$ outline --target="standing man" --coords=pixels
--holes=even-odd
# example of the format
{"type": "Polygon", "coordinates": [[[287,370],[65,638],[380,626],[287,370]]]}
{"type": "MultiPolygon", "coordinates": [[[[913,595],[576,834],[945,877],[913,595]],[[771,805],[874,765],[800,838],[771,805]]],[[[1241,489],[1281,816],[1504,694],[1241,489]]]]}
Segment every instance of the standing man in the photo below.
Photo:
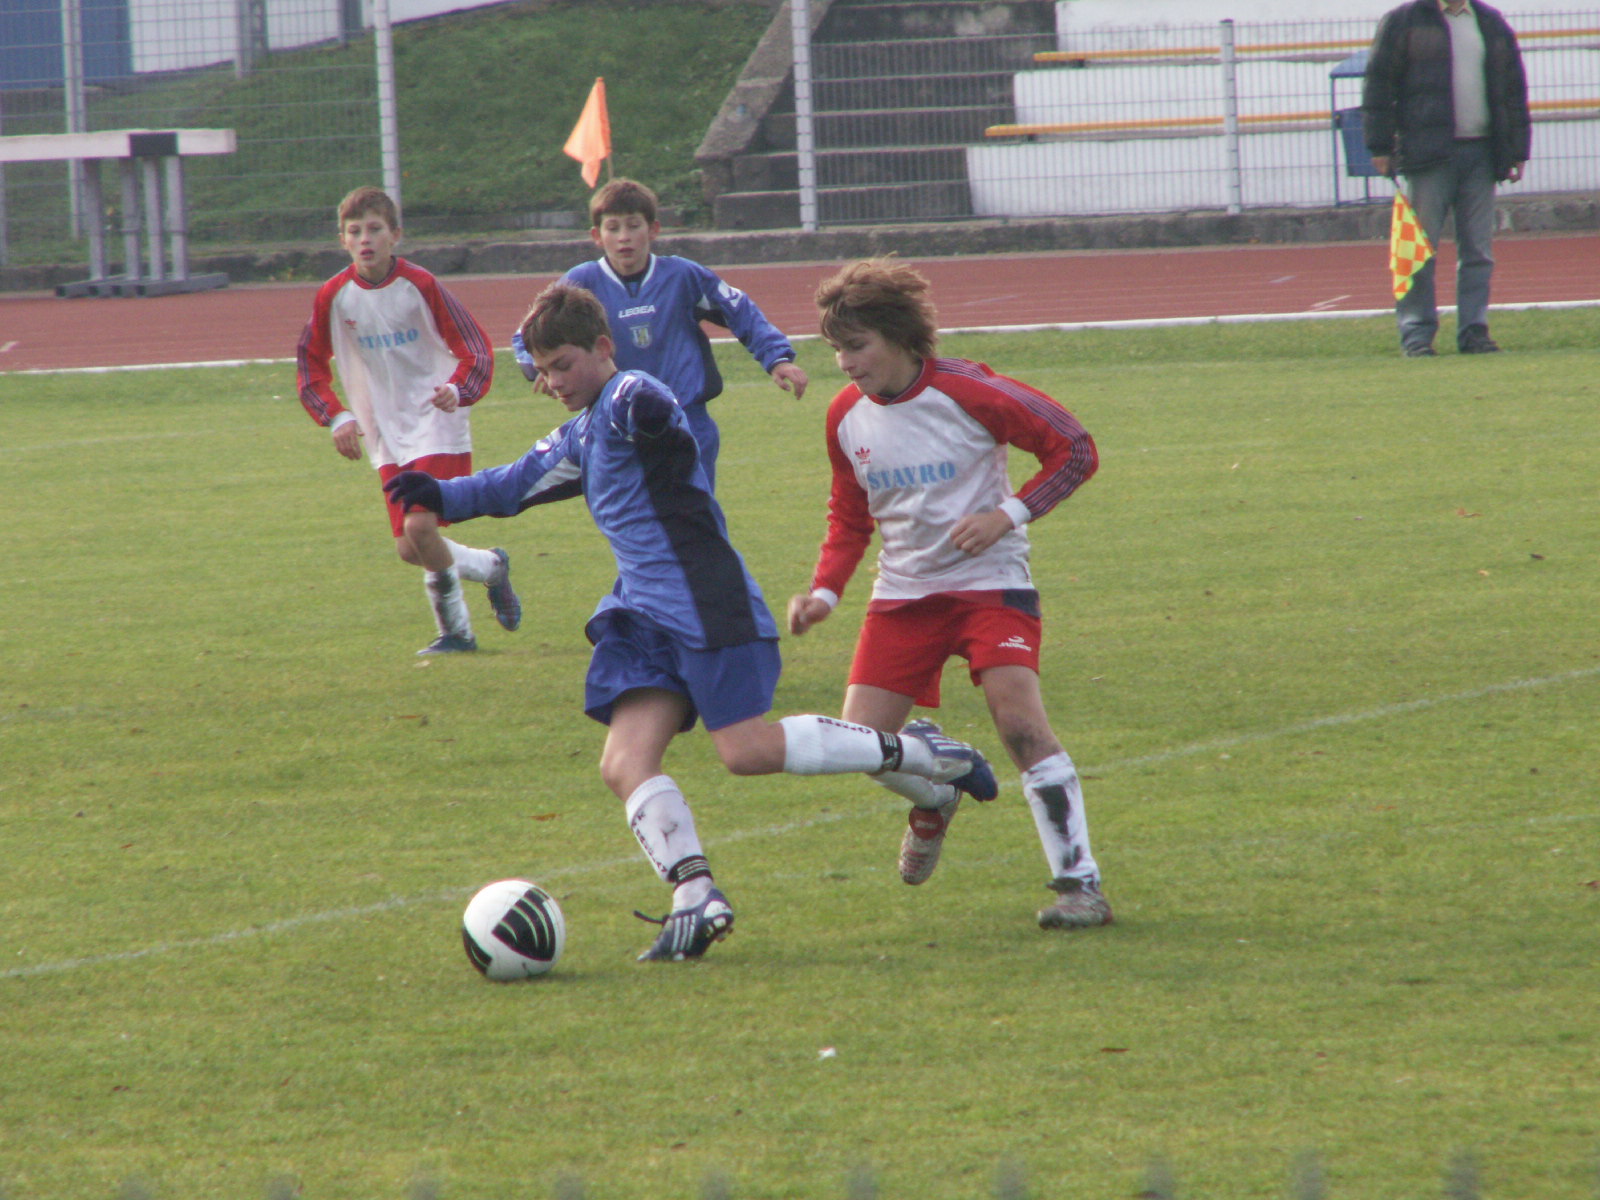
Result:
{"type": "MultiPolygon", "coordinates": [[[[1526,78],[1516,37],[1501,13],[1480,0],[1411,0],[1386,14],[1378,25],[1366,72],[1362,108],[1366,145],[1379,175],[1405,175],[1411,203],[1430,242],[1437,248],[1447,213],[1454,212],[1457,250],[1457,342],[1460,353],[1493,353],[1500,349],[1488,333],[1495,183],[1520,181],[1529,154],[1530,134],[1526,78]]],[[[1438,321],[1435,299],[1435,259],[1431,259],[1415,274],[1410,291],[1395,304],[1402,351],[1409,357],[1431,357],[1438,321]]]]}

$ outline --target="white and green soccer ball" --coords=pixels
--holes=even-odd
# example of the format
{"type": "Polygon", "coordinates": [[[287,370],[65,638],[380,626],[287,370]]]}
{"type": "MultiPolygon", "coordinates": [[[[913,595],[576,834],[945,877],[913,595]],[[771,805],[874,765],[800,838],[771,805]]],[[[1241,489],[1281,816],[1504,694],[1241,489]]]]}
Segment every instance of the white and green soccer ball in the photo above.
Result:
{"type": "Polygon", "coordinates": [[[556,965],[564,949],[565,929],[563,913],[554,897],[536,884],[520,879],[505,879],[484,886],[470,901],[464,913],[462,935],[467,957],[474,967],[491,981],[513,981],[546,974],[556,965]]]}

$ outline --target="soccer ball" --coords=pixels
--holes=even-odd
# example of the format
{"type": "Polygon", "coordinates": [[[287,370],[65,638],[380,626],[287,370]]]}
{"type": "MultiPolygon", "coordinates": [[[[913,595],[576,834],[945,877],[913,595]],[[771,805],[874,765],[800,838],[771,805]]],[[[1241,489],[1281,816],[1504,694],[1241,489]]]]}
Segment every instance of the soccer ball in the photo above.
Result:
{"type": "Polygon", "coordinates": [[[492,981],[510,981],[542,975],[553,969],[564,949],[565,931],[563,914],[554,897],[538,886],[525,880],[511,879],[494,882],[477,891],[464,912],[462,936],[467,957],[474,967],[492,981]]]}

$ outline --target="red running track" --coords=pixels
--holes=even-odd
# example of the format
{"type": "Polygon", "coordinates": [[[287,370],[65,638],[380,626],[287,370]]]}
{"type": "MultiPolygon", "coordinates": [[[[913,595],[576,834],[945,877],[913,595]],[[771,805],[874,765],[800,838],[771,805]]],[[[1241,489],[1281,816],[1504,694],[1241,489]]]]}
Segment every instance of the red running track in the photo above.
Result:
{"type": "MultiPolygon", "coordinates": [[[[909,260],[932,281],[942,328],[959,328],[1390,309],[1386,244],[1344,244],[1016,254],[909,260]]],[[[46,293],[0,296],[0,371],[292,358],[311,305],[315,283],[246,285],[182,296],[63,300],[46,293]]],[[[1500,305],[1600,300],[1600,235],[1509,235],[1495,241],[1494,303],[1500,305]]],[[[778,326],[793,336],[815,332],[813,290],[838,264],[815,263],[717,267],[724,278],[747,291],[778,326]]],[[[445,283],[482,322],[495,344],[503,348],[534,295],[552,276],[447,276],[445,283]]],[[[1453,304],[1453,245],[1441,252],[1440,303],[1453,304]]]]}

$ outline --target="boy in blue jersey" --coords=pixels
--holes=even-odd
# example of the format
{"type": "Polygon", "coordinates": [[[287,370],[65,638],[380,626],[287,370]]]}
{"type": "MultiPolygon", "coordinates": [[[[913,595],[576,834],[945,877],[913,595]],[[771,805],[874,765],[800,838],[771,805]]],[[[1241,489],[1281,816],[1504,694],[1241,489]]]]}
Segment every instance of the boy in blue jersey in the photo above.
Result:
{"type": "MultiPolygon", "coordinates": [[[[702,464],[713,487],[721,436],[705,405],[722,392],[722,382],[702,320],[729,329],[780,387],[801,398],[809,381],[790,343],[745,293],[725,282],[713,271],[686,258],[653,254],[652,245],[660,233],[656,196],[646,187],[630,179],[614,179],[590,198],[591,237],[603,252],[602,257],[570,269],[563,279],[588,289],[601,300],[614,335],[615,359],[618,369],[646,371],[666,384],[683,408],[702,451],[702,464]]],[[[537,384],[541,375],[518,330],[511,345],[524,374],[537,384]]]]}
{"type": "Polygon", "coordinates": [[[407,510],[407,522],[462,521],[482,515],[512,516],[533,505],[582,495],[614,554],[619,578],[585,626],[594,648],[586,682],[585,711],[608,728],[599,768],[604,782],[623,802],[631,829],[659,877],[675,889],[662,931],[640,961],[697,958],[732,929],[734,912],[716,885],[684,796],[662,765],[671,740],[702,719],[722,762],[734,775],[903,772],[952,785],[980,800],[998,792],[994,774],[978,750],[935,732],[892,734],[816,714],[767,720],[780,670],[776,625],[757,585],[729,540],[689,418],[664,383],[640,371],[618,371],[605,310],[592,292],[560,281],[541,292],[519,332],[551,391],[574,416],[515,462],[446,481],[409,471],[385,486],[407,510]]]}

